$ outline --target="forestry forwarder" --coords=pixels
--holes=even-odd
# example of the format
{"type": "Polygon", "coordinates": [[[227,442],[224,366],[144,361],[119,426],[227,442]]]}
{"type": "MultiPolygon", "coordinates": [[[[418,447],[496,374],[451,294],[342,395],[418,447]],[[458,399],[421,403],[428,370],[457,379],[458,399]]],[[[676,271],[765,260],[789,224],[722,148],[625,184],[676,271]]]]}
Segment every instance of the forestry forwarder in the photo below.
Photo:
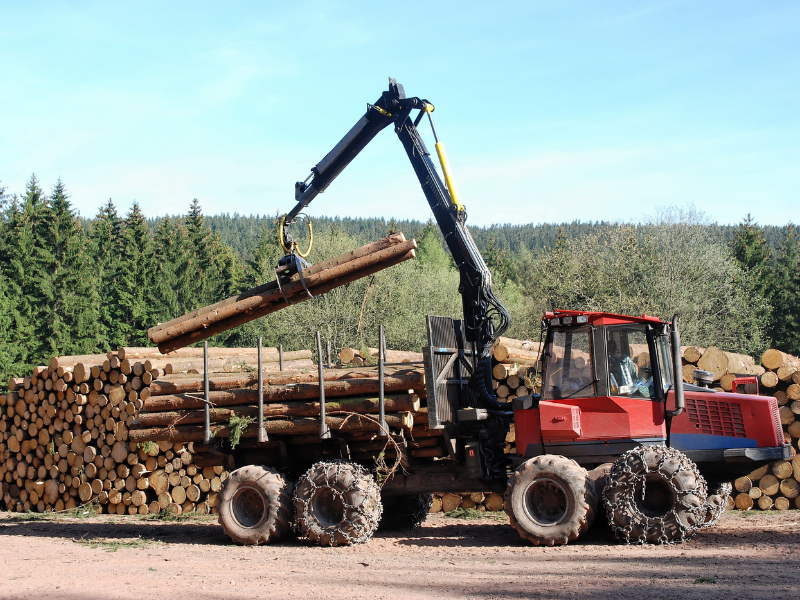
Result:
{"type": "Polygon", "coordinates": [[[682,383],[677,316],[669,323],[650,316],[632,317],[595,312],[557,311],[543,317],[542,392],[501,404],[492,392],[491,348],[510,322],[508,312],[494,296],[489,271],[466,226],[466,212],[456,193],[443,147],[434,134],[445,183],[440,178],[416,127],[426,114],[433,128],[431,102],[406,97],[402,86],[391,78],[389,88],[334,148],[313,169],[307,181],[296,183],[296,207],[283,218],[278,232],[286,255],[276,270],[281,278],[308,266],[286,229],[383,128],[394,125],[459,270],[464,321],[428,316],[429,347],[424,348],[429,428],[441,430],[446,458],[412,458],[379,489],[371,472],[376,466],[350,460],[346,437],[319,440],[315,459],[283,452],[280,460],[258,459],[253,452],[233,454],[237,466],[220,495],[220,520],[226,533],[240,543],[265,543],[277,540],[295,519],[304,535],[326,546],[368,541],[382,517],[396,525],[416,526],[426,517],[431,492],[505,492],[505,509],[515,530],[534,544],[564,544],[581,536],[591,524],[602,498],[611,527],[622,542],[659,543],[685,541],[700,528],[714,523],[724,509],[731,486],[724,483],[765,463],[790,456],[790,446],[785,444],[775,399],[726,393],[682,383]],[[508,454],[505,440],[513,422],[517,454],[508,454]],[[628,356],[625,368],[619,358],[628,356]]]}

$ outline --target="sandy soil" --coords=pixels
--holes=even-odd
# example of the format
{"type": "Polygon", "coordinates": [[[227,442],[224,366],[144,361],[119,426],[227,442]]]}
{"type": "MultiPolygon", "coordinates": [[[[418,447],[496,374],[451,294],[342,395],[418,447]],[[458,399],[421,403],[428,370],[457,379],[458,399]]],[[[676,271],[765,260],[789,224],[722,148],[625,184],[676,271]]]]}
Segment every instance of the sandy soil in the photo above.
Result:
{"type": "Polygon", "coordinates": [[[622,546],[615,543],[608,528],[596,525],[582,542],[558,548],[531,547],[522,541],[502,517],[467,520],[435,515],[413,534],[379,533],[369,544],[342,548],[321,548],[293,538],[274,546],[246,547],[231,545],[213,518],[180,522],[170,522],[106,516],[78,519],[27,520],[0,512],[0,598],[86,600],[96,598],[134,599],[280,598],[309,600],[315,598],[414,599],[423,598],[631,598],[732,599],[760,598],[775,600],[799,597],[796,574],[800,568],[800,512],[792,511],[778,514],[724,515],[719,524],[684,546],[622,546]]]}

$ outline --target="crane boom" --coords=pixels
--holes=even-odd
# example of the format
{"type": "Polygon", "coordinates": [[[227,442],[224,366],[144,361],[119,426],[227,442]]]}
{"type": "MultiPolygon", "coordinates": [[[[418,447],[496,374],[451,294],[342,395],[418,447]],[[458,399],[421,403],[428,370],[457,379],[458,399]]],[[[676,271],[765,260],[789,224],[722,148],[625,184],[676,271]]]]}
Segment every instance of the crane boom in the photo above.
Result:
{"type": "Polygon", "coordinates": [[[322,193],[379,132],[391,124],[404,147],[447,245],[460,273],[459,292],[462,298],[466,341],[473,345],[473,370],[470,383],[491,408],[499,408],[491,387],[491,349],[494,342],[509,326],[510,318],[507,310],[493,293],[491,274],[466,225],[466,212],[456,195],[442,145],[437,141],[437,150],[447,184],[443,183],[417,128],[421,119],[433,111],[432,103],[417,97],[407,98],[402,85],[390,78],[389,87],[374,104],[369,104],[365,114],[327,155],[312,169],[309,178],[295,185],[296,206],[285,216],[285,223],[291,223],[318,194],[322,193]],[[411,114],[415,109],[420,112],[412,122],[411,114]]]}

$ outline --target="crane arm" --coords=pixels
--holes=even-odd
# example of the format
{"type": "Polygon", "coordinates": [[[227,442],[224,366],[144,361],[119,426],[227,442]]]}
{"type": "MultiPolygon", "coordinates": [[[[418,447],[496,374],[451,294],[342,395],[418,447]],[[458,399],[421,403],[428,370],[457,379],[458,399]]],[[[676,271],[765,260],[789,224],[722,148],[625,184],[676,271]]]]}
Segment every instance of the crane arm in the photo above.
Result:
{"type": "Polygon", "coordinates": [[[459,200],[451,177],[443,147],[436,137],[436,148],[445,178],[443,183],[417,128],[420,120],[427,114],[433,127],[431,115],[434,105],[417,97],[407,98],[402,85],[391,79],[389,87],[374,104],[368,105],[367,112],[329,153],[312,169],[309,178],[295,185],[296,206],[285,217],[286,223],[291,223],[312,200],[327,187],[382,129],[392,124],[397,135],[404,147],[442,234],[460,273],[459,292],[462,298],[466,340],[473,345],[474,358],[471,382],[484,400],[494,407],[497,399],[491,391],[491,351],[493,343],[509,326],[509,312],[494,295],[491,274],[466,225],[466,212],[459,200]],[[415,120],[410,119],[413,110],[420,110],[415,120]]]}

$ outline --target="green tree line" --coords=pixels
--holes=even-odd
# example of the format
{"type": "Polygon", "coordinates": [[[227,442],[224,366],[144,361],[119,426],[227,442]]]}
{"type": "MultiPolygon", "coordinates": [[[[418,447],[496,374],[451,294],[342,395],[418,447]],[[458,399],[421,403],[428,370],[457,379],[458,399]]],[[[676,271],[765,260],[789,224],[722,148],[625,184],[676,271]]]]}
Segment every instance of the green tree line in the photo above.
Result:
{"type": "MultiPolygon", "coordinates": [[[[20,195],[8,195],[0,188],[0,387],[54,355],[103,352],[125,345],[148,345],[147,328],[272,279],[281,252],[276,243],[276,217],[231,215],[204,216],[198,200],[191,201],[185,215],[147,218],[135,201],[123,215],[109,199],[93,218],[82,219],[73,208],[65,185],[59,179],[47,193],[33,175],[20,195]]],[[[756,355],[769,345],[800,355],[800,242],[794,226],[762,228],[748,216],[736,227],[713,224],[697,211],[668,210],[638,224],[580,223],[472,228],[474,236],[492,272],[495,290],[512,314],[511,336],[538,339],[541,313],[552,308],[601,310],[626,314],[648,313],[667,318],[679,311],[685,343],[713,345],[756,355]]],[[[398,349],[419,349],[425,342],[425,314],[460,317],[459,274],[444,247],[438,227],[433,222],[368,219],[316,218],[313,259],[316,263],[398,230],[420,241],[417,258],[212,338],[216,345],[252,346],[260,336],[268,346],[281,343],[288,349],[311,348],[316,329],[336,348],[376,346],[379,323],[384,325],[389,345],[398,349]]]]}

